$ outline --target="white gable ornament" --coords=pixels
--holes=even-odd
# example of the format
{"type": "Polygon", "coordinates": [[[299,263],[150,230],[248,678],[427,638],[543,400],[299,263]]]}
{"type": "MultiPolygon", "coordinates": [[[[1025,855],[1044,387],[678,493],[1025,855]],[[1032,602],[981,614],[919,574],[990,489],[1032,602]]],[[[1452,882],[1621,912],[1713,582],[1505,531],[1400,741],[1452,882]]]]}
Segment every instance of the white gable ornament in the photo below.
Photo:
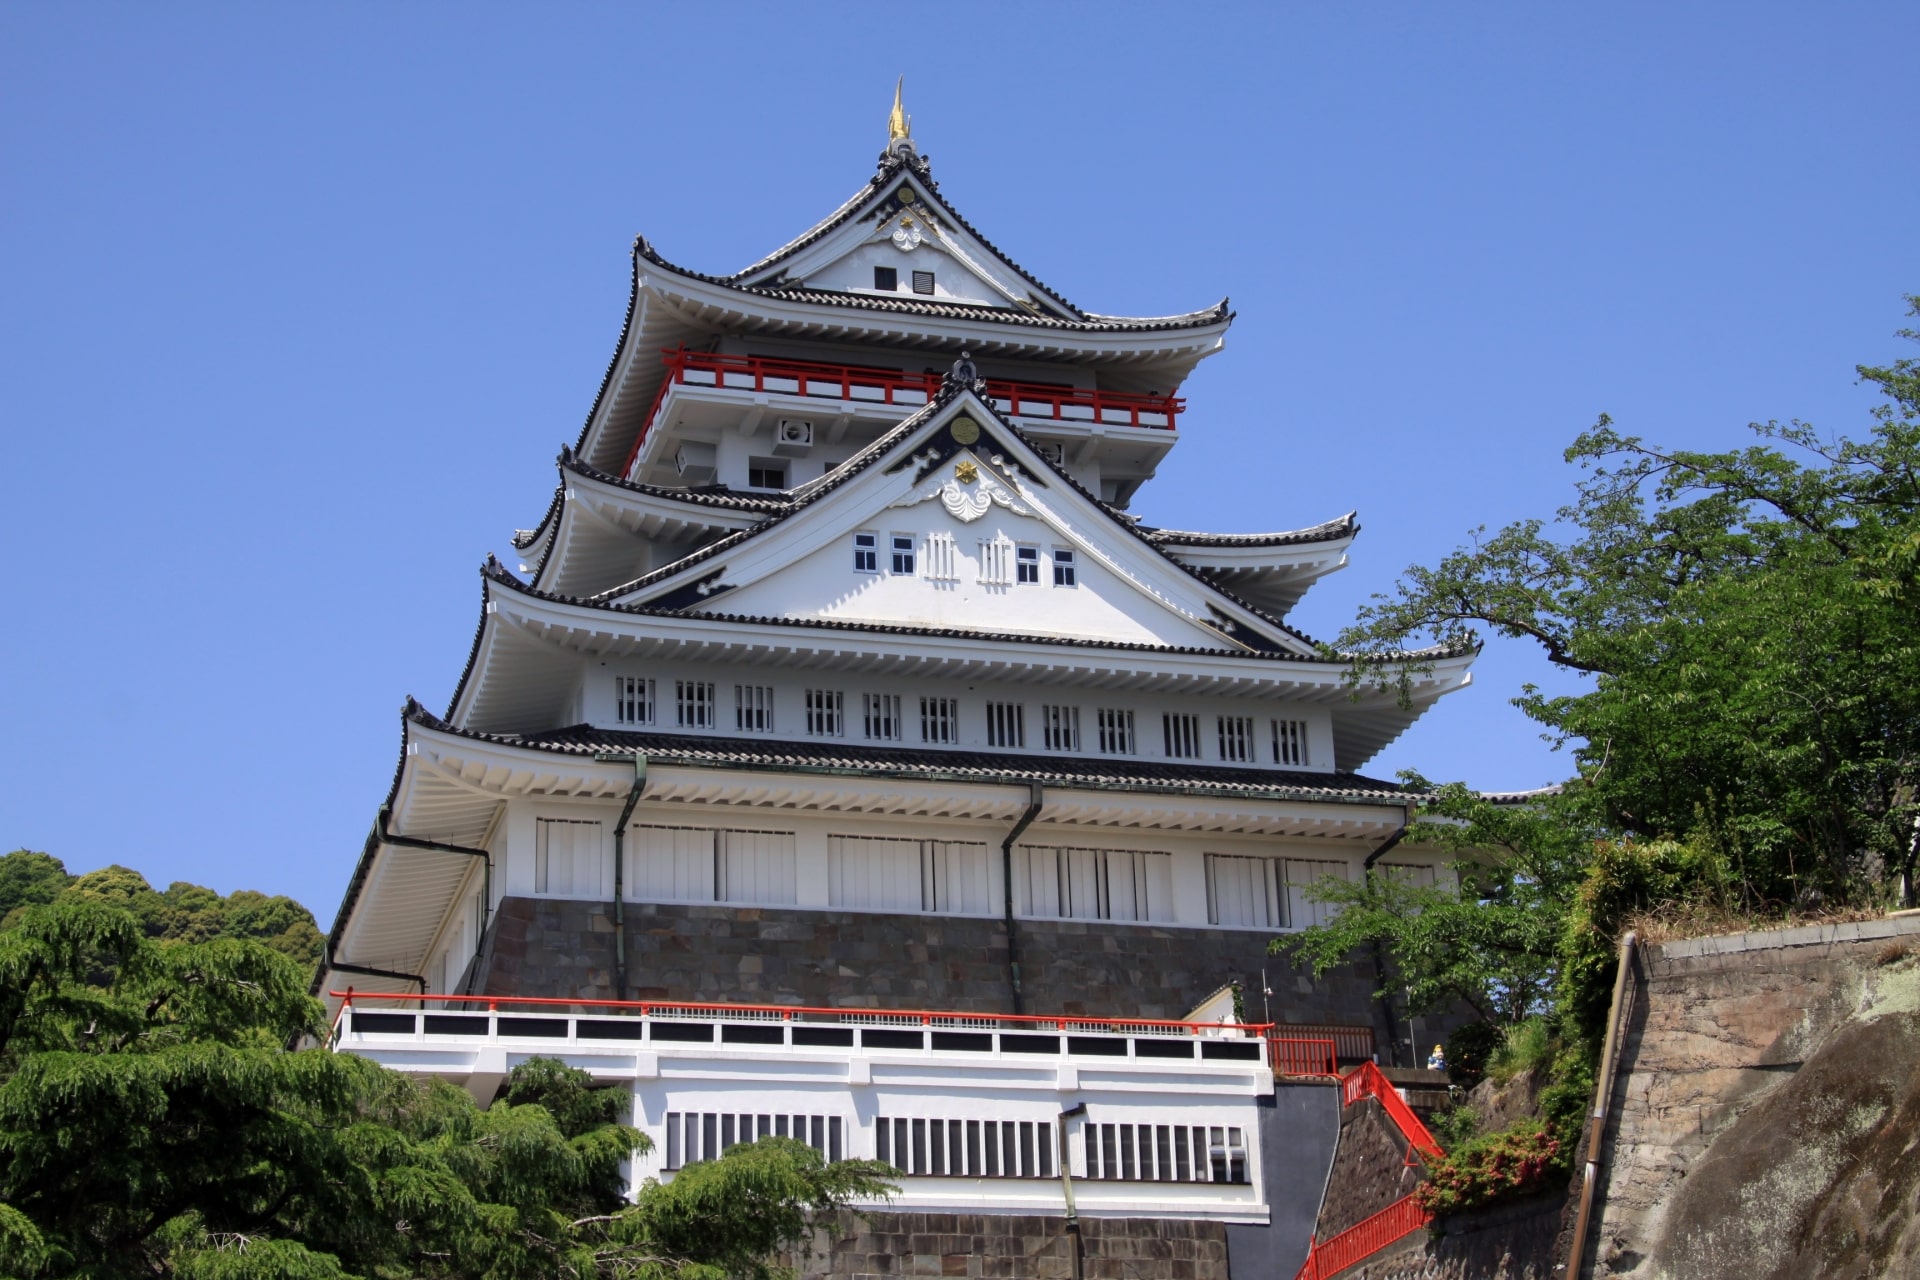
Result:
{"type": "Polygon", "coordinates": [[[976,521],[995,504],[1022,516],[1029,512],[1012,493],[968,456],[957,463],[951,476],[936,481],[919,491],[892,504],[893,507],[909,507],[938,498],[950,515],[964,523],[976,521]]]}

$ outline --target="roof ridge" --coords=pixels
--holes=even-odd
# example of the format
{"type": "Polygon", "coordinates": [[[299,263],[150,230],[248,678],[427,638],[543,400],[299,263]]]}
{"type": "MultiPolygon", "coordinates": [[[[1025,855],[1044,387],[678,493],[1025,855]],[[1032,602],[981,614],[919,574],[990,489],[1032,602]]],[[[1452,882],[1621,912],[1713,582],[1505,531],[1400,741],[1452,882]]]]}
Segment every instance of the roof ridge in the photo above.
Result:
{"type": "Polygon", "coordinates": [[[1142,529],[1154,542],[1165,545],[1224,546],[1235,545],[1256,546],[1329,541],[1358,532],[1357,510],[1335,518],[1296,530],[1242,534],[1211,533],[1148,527],[1142,529]]]}

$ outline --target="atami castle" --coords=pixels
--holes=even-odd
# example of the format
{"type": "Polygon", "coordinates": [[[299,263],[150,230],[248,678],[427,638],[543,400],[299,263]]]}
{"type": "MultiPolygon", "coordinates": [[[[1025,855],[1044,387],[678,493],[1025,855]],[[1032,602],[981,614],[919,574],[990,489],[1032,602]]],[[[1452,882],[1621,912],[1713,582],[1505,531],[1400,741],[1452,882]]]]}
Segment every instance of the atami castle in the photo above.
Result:
{"type": "MultiPolygon", "coordinates": [[[[553,1052],[636,1089],[637,1121],[656,1141],[635,1176],[658,1176],[764,1131],[797,1135],[831,1153],[888,1158],[904,1171],[902,1207],[982,1214],[1062,1212],[1054,1130],[1066,1109],[1079,1209],[1091,1216],[1264,1225],[1288,1209],[1270,1171],[1307,1138],[1286,1133],[1263,1043],[1223,1028],[1172,1027],[1230,983],[1244,983],[1243,1022],[1271,1018],[1361,1059],[1406,1036],[1372,1009],[1369,965],[1314,981],[1267,958],[1268,940],[1317,918],[1303,891],[1317,877],[1358,875],[1406,823],[1405,796],[1357,771],[1439,697],[1466,683],[1470,653],[1434,652],[1406,707],[1389,694],[1351,699],[1343,670],[1285,618],[1316,579],[1343,566],[1357,527],[1350,515],[1279,533],[1223,534],[1158,529],[1131,510],[1189,421],[1180,383],[1221,346],[1233,318],[1225,302],[1180,316],[1124,317],[1083,311],[1010,259],[949,205],[897,113],[878,171],[826,219],[740,272],[712,276],[672,264],[639,239],[626,324],[584,430],[560,456],[551,505],[516,539],[520,573],[488,559],[474,644],[445,714],[406,704],[399,767],[330,935],[322,990],[356,992],[340,1044],[399,1066],[459,1078],[484,1095],[518,1056],[553,1052]],[[375,1002],[371,992],[497,999],[375,1002]]],[[[1392,851],[1378,864],[1430,879],[1428,856],[1392,851]]]]}

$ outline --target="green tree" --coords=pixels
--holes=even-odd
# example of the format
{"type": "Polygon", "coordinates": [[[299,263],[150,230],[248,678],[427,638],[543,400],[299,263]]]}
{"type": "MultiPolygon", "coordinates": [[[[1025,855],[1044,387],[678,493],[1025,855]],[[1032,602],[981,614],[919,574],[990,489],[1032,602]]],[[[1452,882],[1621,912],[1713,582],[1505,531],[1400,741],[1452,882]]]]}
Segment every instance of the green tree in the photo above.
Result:
{"type": "Polygon", "coordinates": [[[624,1090],[594,1088],[585,1073],[542,1060],[516,1068],[501,1098],[485,1110],[448,1083],[416,1081],[354,1056],[286,1045],[325,1033],[323,1008],[305,994],[305,968],[250,938],[158,942],[119,901],[147,901],[127,875],[101,876],[85,891],[24,909],[0,935],[0,1275],[23,1276],[250,1278],[635,1276],[645,1280],[772,1276],[769,1252],[792,1247],[853,1200],[889,1195],[881,1167],[857,1161],[829,1165],[802,1145],[767,1139],[625,1200],[621,1165],[646,1139],[621,1121],[631,1104],[624,1090]]]}
{"type": "Polygon", "coordinates": [[[50,903],[72,880],[59,859],[45,853],[19,849],[0,857],[0,921],[4,921],[13,911],[24,906],[50,903]]]}
{"type": "Polygon", "coordinates": [[[1573,796],[1552,793],[1525,805],[1496,804],[1458,783],[1436,788],[1418,775],[1406,775],[1407,786],[1431,796],[1404,837],[1406,845],[1432,847],[1450,853],[1459,888],[1416,886],[1385,866],[1354,882],[1329,878],[1313,885],[1308,896],[1340,908],[1329,922],[1274,941],[1270,949],[1322,974],[1351,959],[1355,951],[1379,945],[1388,960],[1377,999],[1406,993],[1413,1013],[1443,1011],[1463,1005],[1484,1020],[1513,1024],[1546,1011],[1551,1002],[1568,911],[1575,901],[1594,835],[1573,796]]]}
{"type": "MultiPolygon", "coordinates": [[[[1378,597],[1340,641],[1364,658],[1383,658],[1425,635],[1449,644],[1472,640],[1474,625],[1538,643],[1555,665],[1590,679],[1590,691],[1552,698],[1528,687],[1517,704],[1572,750],[1590,823],[1637,839],[1706,839],[1721,851],[1743,906],[1760,908],[1912,894],[1920,750],[1920,363],[1906,360],[1858,371],[1885,395],[1865,439],[1828,439],[1801,422],[1755,424],[1759,444],[1724,452],[1659,449],[1617,431],[1605,417],[1566,453],[1585,472],[1554,526],[1535,518],[1486,534],[1432,566],[1409,568],[1392,596],[1378,597]]],[[[1386,672],[1358,662],[1355,681],[1404,679],[1418,664],[1389,662],[1386,672]]]]}

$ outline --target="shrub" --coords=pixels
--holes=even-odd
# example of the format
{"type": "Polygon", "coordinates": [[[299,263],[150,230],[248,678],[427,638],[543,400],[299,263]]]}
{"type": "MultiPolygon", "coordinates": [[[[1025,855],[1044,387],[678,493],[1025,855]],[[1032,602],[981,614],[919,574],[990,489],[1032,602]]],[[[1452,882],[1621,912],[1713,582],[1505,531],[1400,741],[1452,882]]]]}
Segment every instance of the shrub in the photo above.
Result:
{"type": "Polygon", "coordinates": [[[1545,1018],[1535,1017],[1506,1027],[1499,1043],[1487,1061],[1487,1074],[1499,1084],[1505,1084],[1523,1071],[1530,1069],[1543,1076],[1554,1058],[1556,1046],[1545,1018]]]}
{"type": "Polygon", "coordinates": [[[1541,1120],[1531,1119],[1505,1130],[1473,1139],[1428,1167],[1427,1179],[1415,1192],[1421,1206],[1434,1214],[1444,1214],[1535,1194],[1555,1183],[1562,1170],[1564,1144],[1541,1120]]]}

